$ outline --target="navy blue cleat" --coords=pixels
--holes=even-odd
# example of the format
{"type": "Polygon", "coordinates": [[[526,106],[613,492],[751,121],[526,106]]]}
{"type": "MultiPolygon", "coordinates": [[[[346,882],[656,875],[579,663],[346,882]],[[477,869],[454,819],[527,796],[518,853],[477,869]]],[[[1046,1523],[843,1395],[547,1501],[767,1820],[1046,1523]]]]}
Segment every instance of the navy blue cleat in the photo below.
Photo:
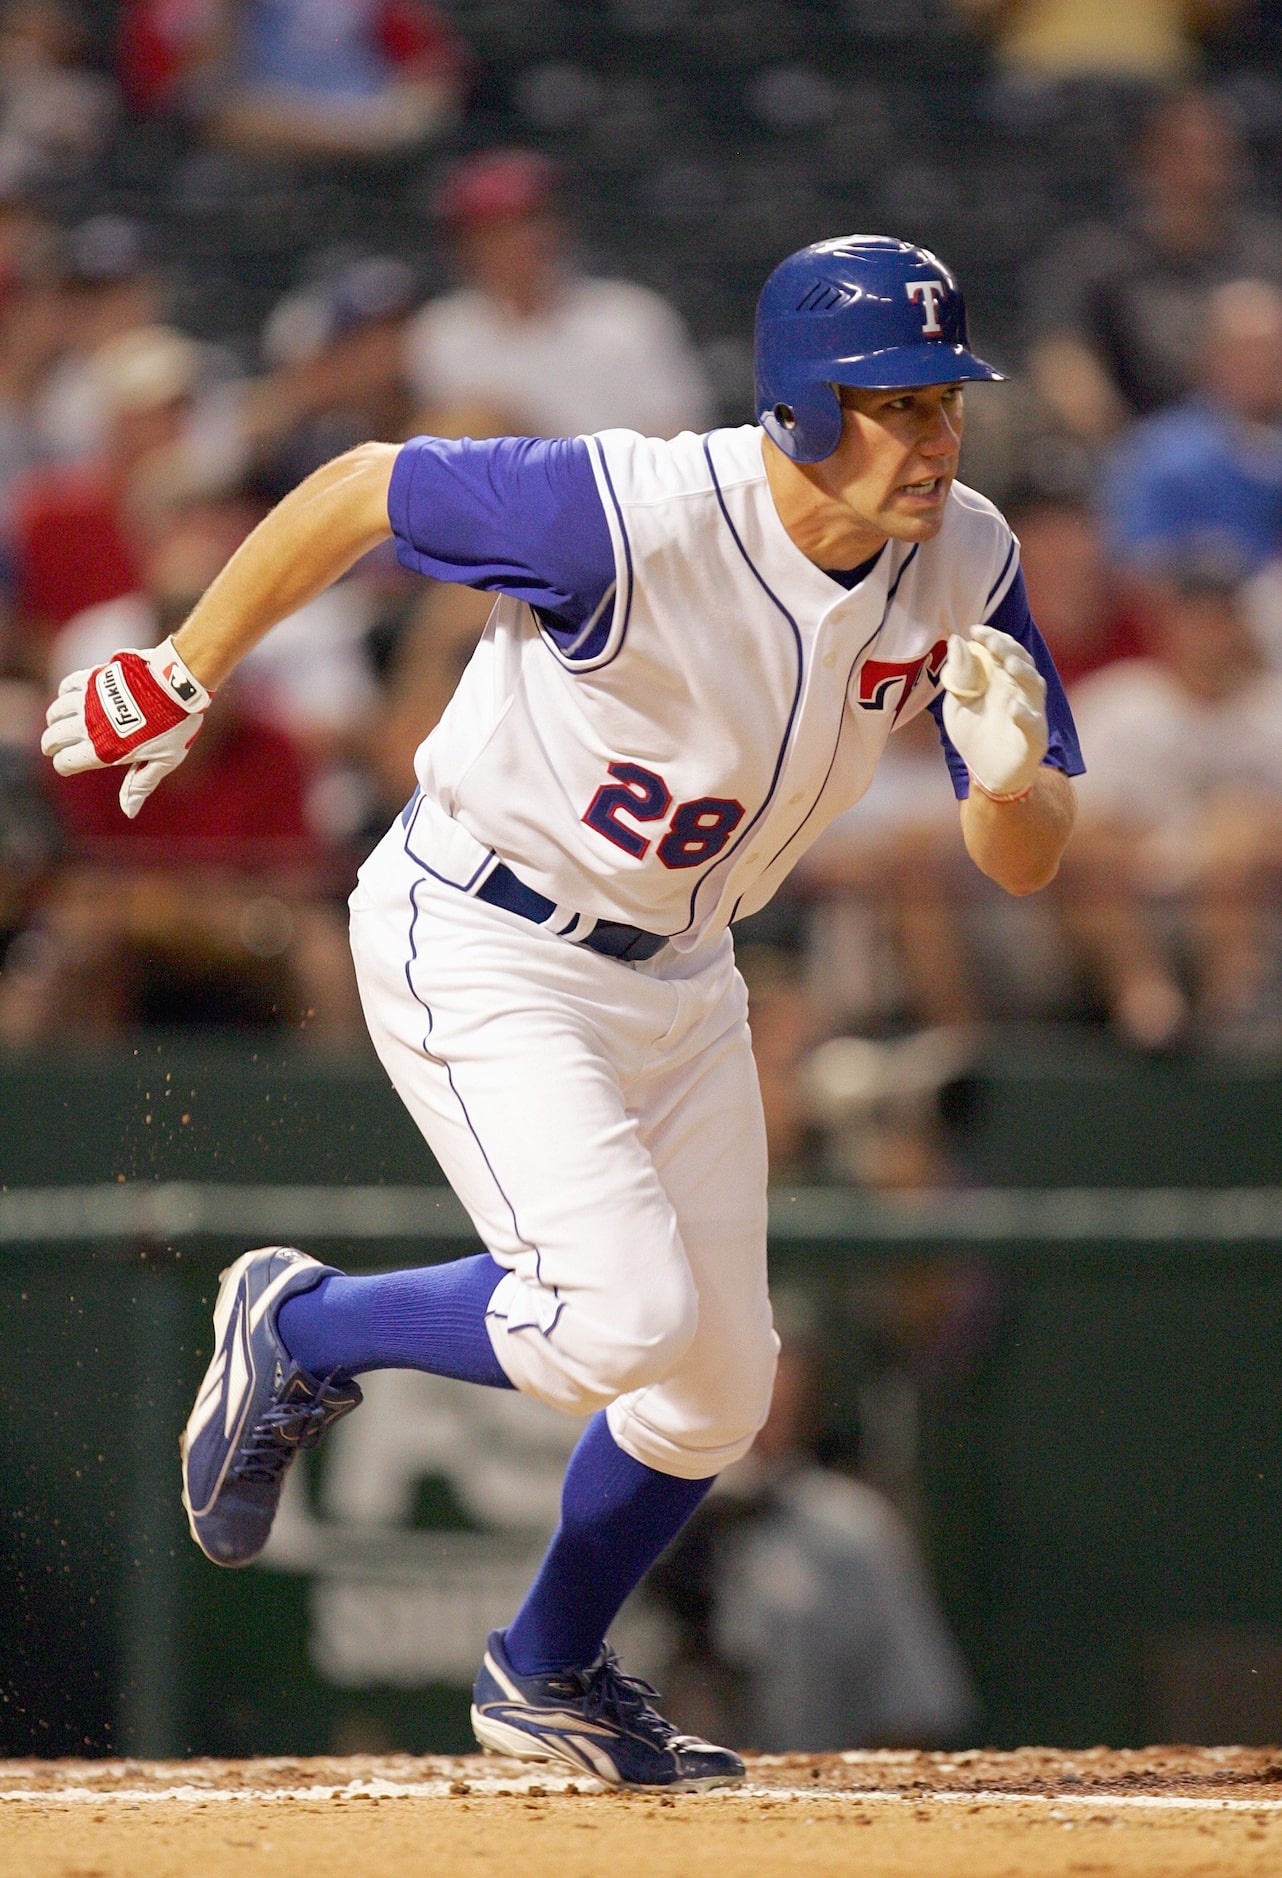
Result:
{"type": "Polygon", "coordinates": [[[692,1791],[739,1783],[746,1773],[742,1760],[731,1751],[676,1731],[646,1699],[658,1693],[648,1683],[623,1675],[609,1646],[588,1668],[535,1676],[519,1676],[505,1657],[503,1632],[493,1632],[476,1682],[471,1718],[477,1742],[496,1753],[530,1761],[559,1761],[613,1786],[692,1791]]]}
{"type": "Polygon", "coordinates": [[[193,1538],[212,1562],[241,1567],[256,1558],[267,1542],[288,1466],[298,1452],[315,1445],[332,1422],[361,1404],[362,1394],[354,1380],[336,1375],[319,1380],[294,1364],[276,1332],[277,1312],[286,1298],[312,1288],[333,1270],[295,1249],[275,1247],[248,1252],[223,1272],[214,1311],[214,1353],[181,1440],[184,1504],[193,1538]]]}

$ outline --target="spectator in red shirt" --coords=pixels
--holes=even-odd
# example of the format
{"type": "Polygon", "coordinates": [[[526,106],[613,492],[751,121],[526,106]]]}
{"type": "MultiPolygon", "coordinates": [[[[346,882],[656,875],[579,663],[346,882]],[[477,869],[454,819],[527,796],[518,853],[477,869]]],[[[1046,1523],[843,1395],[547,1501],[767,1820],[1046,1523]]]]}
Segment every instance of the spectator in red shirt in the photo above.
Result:
{"type": "Polygon", "coordinates": [[[135,112],[151,115],[184,115],[202,108],[226,50],[227,0],[126,0],[120,12],[116,51],[117,76],[127,101],[135,112]]]}
{"type": "Polygon", "coordinates": [[[30,652],[53,630],[84,609],[135,590],[141,583],[137,546],[126,509],[131,480],[149,454],[175,442],[187,420],[199,364],[199,348],[169,327],[147,327],[113,338],[95,354],[95,368],[107,413],[108,437],[103,455],[87,463],[30,474],[13,490],[13,569],[19,642],[30,652]]]}
{"type": "Polygon", "coordinates": [[[358,1037],[360,1019],[339,910],[317,894],[303,809],[304,774],[296,752],[279,731],[226,711],[220,733],[169,802],[129,823],[118,810],[118,786],[107,772],[60,782],[54,796],[75,859],[52,879],[30,923],[10,948],[0,980],[0,1042],[15,1049],[73,1035],[79,1041],[104,1041],[148,1019],[298,1028],[309,1041],[347,1045],[358,1037]]]}
{"type": "Polygon", "coordinates": [[[1020,544],[1020,555],[1031,611],[1067,686],[1115,660],[1140,656],[1147,650],[1139,622],[1119,598],[1110,579],[1101,529],[1087,502],[1073,493],[1031,491],[1013,497],[1005,507],[1020,544]]]}
{"type": "Polygon", "coordinates": [[[210,748],[193,749],[181,783],[134,821],[127,820],[119,809],[119,779],[106,770],[53,781],[54,798],[74,852],[86,861],[137,868],[227,869],[245,875],[283,869],[312,874],[315,856],[304,813],[306,776],[298,751],[281,731],[235,708],[224,711],[210,748]]]}
{"type": "MultiPolygon", "coordinates": [[[[306,765],[288,735],[251,715],[235,683],[224,694],[220,723],[208,746],[196,751],[168,800],[151,803],[131,822],[118,809],[119,777],[108,771],[53,781],[52,791],[72,859],[48,887],[28,927],[11,946],[0,981],[0,1042],[19,1048],[64,1035],[103,1040],[148,1017],[301,1026],[310,1039],[346,1044],[360,1034],[359,1010],[340,911],[322,895],[318,856],[306,822],[306,765]]],[[[232,545],[209,525],[204,511],[177,509],[158,532],[147,558],[148,589],[136,596],[167,630],[188,611],[232,545]]]]}

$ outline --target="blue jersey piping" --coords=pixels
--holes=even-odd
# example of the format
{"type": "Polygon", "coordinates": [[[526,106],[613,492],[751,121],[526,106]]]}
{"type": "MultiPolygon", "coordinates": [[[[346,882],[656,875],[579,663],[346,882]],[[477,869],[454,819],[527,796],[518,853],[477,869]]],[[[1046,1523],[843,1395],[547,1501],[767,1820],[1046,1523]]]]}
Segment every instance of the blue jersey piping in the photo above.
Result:
{"type": "MultiPolygon", "coordinates": [[[[802,832],[814,813],[824,793],[836,762],[845,725],[846,711],[845,701],[854,672],[867,651],[884,628],[903,577],[918,552],[920,544],[914,543],[888,590],[882,616],[877,627],[856,654],[849,670],[843,693],[843,700],[833,752],[822,782],[806,815],[792,834],[762,871],[763,875],[769,872],[802,832]]],[[[732,924],[744,897],[741,893],[731,913],[732,924]]]]}
{"type": "MultiPolygon", "coordinates": [[[[492,1162],[471,1119],[467,1106],[455,1083],[451,1066],[429,1048],[434,1022],[432,1010],[413,984],[412,967],[417,961],[416,925],[421,910],[416,895],[421,882],[417,881],[410,888],[409,897],[412,913],[408,934],[409,952],[404,969],[408,988],[427,1016],[428,1031],[422,1042],[423,1055],[444,1070],[451,1091],[460,1109],[466,1126],[473,1139],[498,1192],[511,1217],[514,1233],[521,1245],[534,1255],[536,1277],[542,1286],[541,1255],[539,1247],[528,1239],[519,1226],[514,1206],[498,1177],[492,1162]]],[[[559,1301],[552,1322],[544,1332],[539,1326],[520,1326],[516,1328],[538,1328],[545,1339],[550,1337],[565,1307],[565,1301],[560,1299],[558,1289],[553,1285],[550,1292],[559,1301]]],[[[504,1314],[487,1312],[486,1316],[500,1317],[504,1314]]]]}
{"type": "Polygon", "coordinates": [[[1002,586],[1016,551],[1016,540],[1012,537],[1004,564],[998,577],[991,588],[984,604],[986,612],[992,602],[994,596],[1002,586]]]}
{"type": "MultiPolygon", "coordinates": [[[[588,650],[578,649],[580,640],[595,626],[601,610],[614,592],[614,602],[617,606],[617,579],[607,591],[595,614],[580,632],[570,649],[562,647],[542,620],[537,621],[541,632],[553,653],[569,671],[603,670],[623,651],[630,621],[634,582],[634,575],[630,541],[622,511],[605,456],[597,443],[596,454],[614,510],[623,544],[627,583],[627,594],[617,643],[607,656],[588,650]]],[[[608,645],[610,636],[607,630],[604,643],[608,645]]]]}
{"type": "Polygon", "coordinates": [[[797,654],[797,680],[769,788],[757,812],[694,885],[690,901],[690,917],[684,930],[688,931],[694,922],[698,892],[711,873],[734,854],[762,819],[777,790],[799,705],[805,669],[804,650],[801,634],[794,617],[769,585],[749,555],[729,514],[709,448],[709,439],[704,437],[703,446],[719,508],[736,547],[765,594],[787,621],[794,637],[797,654]]]}

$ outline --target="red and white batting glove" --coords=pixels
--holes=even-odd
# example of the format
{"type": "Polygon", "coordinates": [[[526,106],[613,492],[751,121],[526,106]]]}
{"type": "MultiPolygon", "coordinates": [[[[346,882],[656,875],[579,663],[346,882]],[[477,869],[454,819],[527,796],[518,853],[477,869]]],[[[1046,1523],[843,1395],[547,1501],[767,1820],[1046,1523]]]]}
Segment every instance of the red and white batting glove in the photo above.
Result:
{"type": "Polygon", "coordinates": [[[1026,650],[1012,636],[987,625],[974,625],[967,636],[952,634],[940,679],[944,689],[943,720],[949,736],[982,791],[996,800],[1016,800],[1029,792],[1048,749],[1045,682],[1026,650]]]}
{"type": "Polygon", "coordinates": [[[106,664],[67,675],[49,708],[41,748],[59,774],[72,775],[101,767],[127,765],[119,802],[126,817],[135,818],[148,795],[184,758],[198,734],[212,697],[177,653],[170,638],[152,650],[121,650],[106,664]]]}

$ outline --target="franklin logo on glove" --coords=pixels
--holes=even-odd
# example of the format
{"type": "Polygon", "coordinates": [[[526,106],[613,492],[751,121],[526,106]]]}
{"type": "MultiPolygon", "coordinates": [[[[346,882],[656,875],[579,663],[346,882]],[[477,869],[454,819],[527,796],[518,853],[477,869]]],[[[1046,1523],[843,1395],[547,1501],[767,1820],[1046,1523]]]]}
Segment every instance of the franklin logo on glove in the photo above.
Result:
{"type": "Polygon", "coordinates": [[[99,669],[95,676],[95,686],[107,716],[116,732],[122,737],[144,725],[146,720],[129,690],[119,665],[114,663],[99,669]]]}

